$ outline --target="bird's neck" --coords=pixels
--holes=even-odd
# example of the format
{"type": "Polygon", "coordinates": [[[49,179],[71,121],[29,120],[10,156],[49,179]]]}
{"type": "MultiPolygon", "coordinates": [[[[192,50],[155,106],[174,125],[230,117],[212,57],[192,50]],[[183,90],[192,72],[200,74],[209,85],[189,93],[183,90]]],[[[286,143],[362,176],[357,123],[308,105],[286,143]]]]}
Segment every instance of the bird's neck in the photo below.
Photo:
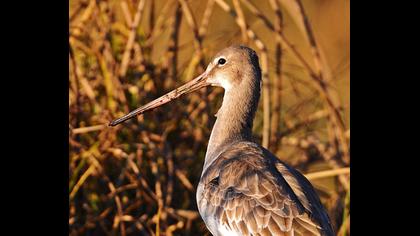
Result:
{"type": "Polygon", "coordinates": [[[260,85],[258,81],[254,80],[249,80],[250,82],[243,81],[241,85],[237,86],[225,91],[222,105],[216,115],[217,117],[209,141],[204,166],[204,170],[211,164],[213,160],[217,158],[220,153],[226,147],[234,142],[241,141],[252,141],[252,130],[253,122],[258,105],[260,94],[260,85]]]}

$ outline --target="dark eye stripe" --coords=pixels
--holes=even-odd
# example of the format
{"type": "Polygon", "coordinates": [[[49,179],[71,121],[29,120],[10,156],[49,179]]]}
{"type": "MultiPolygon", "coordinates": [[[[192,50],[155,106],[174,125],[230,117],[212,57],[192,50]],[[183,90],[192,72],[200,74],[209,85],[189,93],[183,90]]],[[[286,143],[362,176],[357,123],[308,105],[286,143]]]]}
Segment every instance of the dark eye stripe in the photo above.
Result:
{"type": "Polygon", "coordinates": [[[220,65],[224,65],[226,62],[227,61],[223,58],[220,58],[218,61],[219,66],[220,65]]]}

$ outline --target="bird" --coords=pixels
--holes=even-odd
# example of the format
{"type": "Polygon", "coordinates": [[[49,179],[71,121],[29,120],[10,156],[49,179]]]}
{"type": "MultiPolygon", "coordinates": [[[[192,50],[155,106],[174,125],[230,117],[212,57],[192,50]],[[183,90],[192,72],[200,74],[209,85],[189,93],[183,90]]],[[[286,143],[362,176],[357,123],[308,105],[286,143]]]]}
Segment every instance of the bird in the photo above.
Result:
{"type": "Polygon", "coordinates": [[[303,236],[333,236],[334,232],[328,215],[311,183],[298,171],[285,163],[255,141],[252,134],[252,128],[260,97],[262,82],[261,70],[257,53],[252,49],[243,45],[233,45],[218,52],[212,59],[204,72],[199,76],[176,89],[117,119],[110,122],[109,126],[114,126],[169,102],[183,95],[207,86],[215,86],[224,88],[223,102],[216,114],[216,120],[210,135],[201,176],[196,193],[197,206],[201,216],[211,234],[215,236],[264,236],[268,235],[303,236]]]}

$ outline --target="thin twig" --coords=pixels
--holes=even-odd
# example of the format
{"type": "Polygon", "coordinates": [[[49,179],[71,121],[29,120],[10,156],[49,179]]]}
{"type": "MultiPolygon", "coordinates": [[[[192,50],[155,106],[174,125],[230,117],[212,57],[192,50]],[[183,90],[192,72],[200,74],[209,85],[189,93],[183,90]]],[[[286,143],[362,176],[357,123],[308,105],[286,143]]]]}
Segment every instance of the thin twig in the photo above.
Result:
{"type": "Polygon", "coordinates": [[[177,72],[178,62],[179,34],[181,23],[182,17],[182,13],[181,8],[178,2],[177,1],[174,17],[175,19],[172,26],[172,32],[169,43],[168,49],[169,55],[168,54],[168,59],[171,63],[171,67],[170,78],[172,78],[172,80],[170,80],[171,84],[169,85],[173,85],[173,83],[177,80],[178,70],[177,72]]]}
{"type": "Polygon", "coordinates": [[[187,189],[192,192],[193,190],[194,192],[194,188],[193,186],[184,173],[178,169],[176,169],[175,173],[177,177],[178,177],[181,182],[186,188],[187,189]]]}
{"type": "Polygon", "coordinates": [[[92,15],[96,6],[96,1],[94,0],[90,0],[88,5],[83,12],[82,14],[81,12],[81,16],[73,20],[73,21],[69,28],[70,28],[70,34],[75,36],[79,36],[77,35],[81,34],[81,29],[82,29],[84,24],[92,15]]]}
{"type": "Polygon", "coordinates": [[[328,87],[324,79],[325,72],[321,58],[320,51],[319,47],[305,11],[301,0],[295,0],[306,34],[311,50],[313,57],[315,68],[315,76],[312,77],[316,83],[319,90],[320,94],[324,99],[327,105],[327,108],[330,109],[331,117],[333,124],[337,130],[337,137],[341,145],[343,157],[344,160],[349,161],[349,149],[345,135],[345,126],[337,107],[332,100],[328,87]]]}
{"type": "Polygon", "coordinates": [[[139,1],[136,13],[132,22],[132,24],[130,27],[130,32],[126,45],[122,58],[119,74],[120,77],[124,77],[127,71],[129,61],[132,49],[135,41],[136,35],[136,31],[140,23],[145,4],[145,0],[139,0],[139,1]]]}
{"type": "Polygon", "coordinates": [[[146,42],[144,43],[146,47],[151,47],[154,43],[157,38],[162,35],[163,32],[173,23],[174,19],[173,17],[168,17],[169,11],[170,11],[173,4],[176,3],[175,9],[178,8],[178,2],[175,0],[170,0],[166,1],[158,16],[158,17],[155,22],[155,25],[152,32],[146,40],[146,42]]]}
{"type": "MultiPolygon", "coordinates": [[[[118,215],[114,217],[114,222],[113,226],[114,230],[119,224],[120,228],[120,232],[122,236],[125,236],[126,234],[124,221],[120,220],[123,218],[123,213],[121,201],[120,197],[116,194],[111,194],[114,195],[114,200],[117,207],[117,213],[118,215]]],[[[111,182],[109,178],[105,173],[102,167],[94,155],[89,155],[89,159],[91,163],[99,173],[103,176],[107,183],[107,185],[111,193],[115,192],[116,190],[115,185],[111,182]]]]}
{"type": "MultiPolygon", "coordinates": [[[[159,225],[160,223],[162,212],[162,210],[164,206],[163,194],[162,189],[162,185],[159,172],[158,165],[159,159],[158,161],[152,160],[150,160],[151,170],[153,174],[155,177],[155,191],[157,199],[158,208],[158,212],[156,214],[156,235],[159,235],[160,229],[159,225]]],[[[161,157],[158,158],[161,159],[161,157]]]]}
{"type": "Polygon", "coordinates": [[[284,119],[287,125],[288,124],[287,130],[281,131],[283,132],[276,137],[283,137],[289,135],[294,132],[300,129],[301,127],[308,126],[323,119],[328,117],[329,115],[329,111],[325,109],[324,110],[320,110],[306,116],[305,119],[301,120],[297,122],[289,123],[289,125],[285,116],[284,119]]]}
{"type": "Polygon", "coordinates": [[[125,21],[128,28],[129,28],[133,25],[132,21],[132,17],[128,6],[127,1],[123,1],[120,3],[124,18],[125,21]]]}
{"type": "Polygon", "coordinates": [[[79,179],[78,181],[73,188],[69,196],[70,200],[74,198],[74,197],[80,188],[84,183],[89,176],[95,171],[95,167],[94,165],[90,165],[89,167],[83,174],[79,179]]]}
{"type": "MultiPolygon", "coordinates": [[[[73,79],[72,84],[71,82],[72,89],[75,95],[75,98],[76,114],[79,114],[80,112],[80,104],[79,79],[80,75],[79,74],[80,72],[77,65],[73,49],[72,48],[70,44],[69,49],[69,53],[72,67],[73,71],[73,76],[70,76],[70,79],[73,79]]],[[[75,121],[74,125],[78,126],[79,124],[79,117],[78,115],[75,117],[75,121]]]]}
{"type": "Polygon", "coordinates": [[[210,22],[210,18],[214,8],[214,0],[208,0],[207,3],[205,10],[205,11],[202,18],[201,23],[199,30],[199,34],[202,40],[205,36],[207,32],[209,23],[210,22]]]}
{"type": "MultiPolygon", "coordinates": [[[[281,142],[284,145],[288,145],[295,146],[302,149],[307,151],[309,156],[311,148],[315,148],[315,149],[320,155],[329,165],[332,169],[341,169],[342,167],[334,158],[335,152],[333,149],[328,147],[319,141],[319,140],[312,136],[304,139],[293,137],[282,137],[281,142]]],[[[350,187],[349,184],[349,179],[343,175],[338,175],[338,179],[345,190],[348,191],[350,187]]]]}
{"type": "Polygon", "coordinates": [[[244,14],[240,5],[239,0],[233,0],[233,5],[235,10],[237,14],[237,23],[241,30],[242,40],[245,44],[247,44],[249,39],[248,40],[247,31],[247,27],[244,14]]]}
{"type": "Polygon", "coordinates": [[[337,234],[337,236],[343,236],[348,235],[345,233],[349,232],[350,226],[350,214],[342,224],[337,234]]]}
{"type": "Polygon", "coordinates": [[[272,31],[277,33],[275,36],[277,41],[278,39],[284,47],[285,49],[289,50],[292,54],[308,72],[311,76],[314,76],[315,74],[313,70],[310,66],[309,64],[304,58],[290,42],[285,35],[281,32],[276,32],[275,28],[268,18],[252,3],[248,0],[242,0],[242,1],[245,5],[251,12],[252,13],[263,22],[268,29],[272,31]]]}
{"type": "Polygon", "coordinates": [[[196,21],[193,16],[192,11],[187,1],[185,0],[179,0],[186,20],[191,29],[193,33],[193,39],[195,50],[195,56],[196,56],[200,66],[203,71],[206,66],[204,61],[203,58],[203,49],[201,37],[199,33],[199,30],[196,21]]]}
{"type": "Polygon", "coordinates": [[[98,125],[85,127],[75,128],[70,131],[74,134],[79,134],[86,133],[90,132],[97,131],[101,130],[107,127],[107,125],[105,124],[101,125],[98,125]]]}
{"type": "MultiPolygon", "coordinates": [[[[281,66],[282,52],[282,47],[280,41],[276,39],[275,48],[275,76],[273,84],[272,101],[273,99],[272,106],[272,111],[270,133],[271,131],[270,138],[270,144],[271,150],[275,153],[278,149],[277,137],[279,132],[279,125],[281,117],[281,108],[282,96],[281,92],[282,88],[282,70],[281,66]]],[[[269,2],[271,6],[275,13],[275,25],[274,23],[275,31],[280,34],[282,33],[283,25],[283,19],[282,14],[276,0],[270,0],[269,2]]]]}
{"type": "Polygon", "coordinates": [[[164,145],[165,144],[164,150],[166,154],[165,156],[167,157],[167,163],[166,161],[168,174],[166,197],[165,200],[165,204],[166,206],[170,206],[172,202],[174,187],[174,174],[175,170],[173,158],[172,151],[169,147],[169,146],[165,139],[164,145]]]}
{"type": "Polygon", "coordinates": [[[310,180],[335,176],[339,175],[350,174],[350,168],[346,167],[347,168],[343,168],[330,170],[316,172],[305,174],[306,178],[310,180]]]}

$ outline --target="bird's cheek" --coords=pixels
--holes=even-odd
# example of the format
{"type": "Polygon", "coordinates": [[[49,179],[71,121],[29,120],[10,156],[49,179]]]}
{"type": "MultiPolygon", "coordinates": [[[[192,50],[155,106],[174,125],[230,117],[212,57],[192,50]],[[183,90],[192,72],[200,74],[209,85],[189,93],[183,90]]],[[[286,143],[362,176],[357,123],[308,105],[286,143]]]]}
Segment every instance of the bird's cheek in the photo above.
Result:
{"type": "Polygon", "coordinates": [[[226,90],[230,90],[232,88],[232,84],[228,79],[223,76],[223,74],[216,74],[212,76],[206,81],[208,82],[213,86],[223,87],[226,90]]]}
{"type": "Polygon", "coordinates": [[[208,77],[207,82],[211,84],[211,86],[214,86],[221,87],[221,85],[219,81],[213,76],[209,76],[209,79],[208,77]]]}

